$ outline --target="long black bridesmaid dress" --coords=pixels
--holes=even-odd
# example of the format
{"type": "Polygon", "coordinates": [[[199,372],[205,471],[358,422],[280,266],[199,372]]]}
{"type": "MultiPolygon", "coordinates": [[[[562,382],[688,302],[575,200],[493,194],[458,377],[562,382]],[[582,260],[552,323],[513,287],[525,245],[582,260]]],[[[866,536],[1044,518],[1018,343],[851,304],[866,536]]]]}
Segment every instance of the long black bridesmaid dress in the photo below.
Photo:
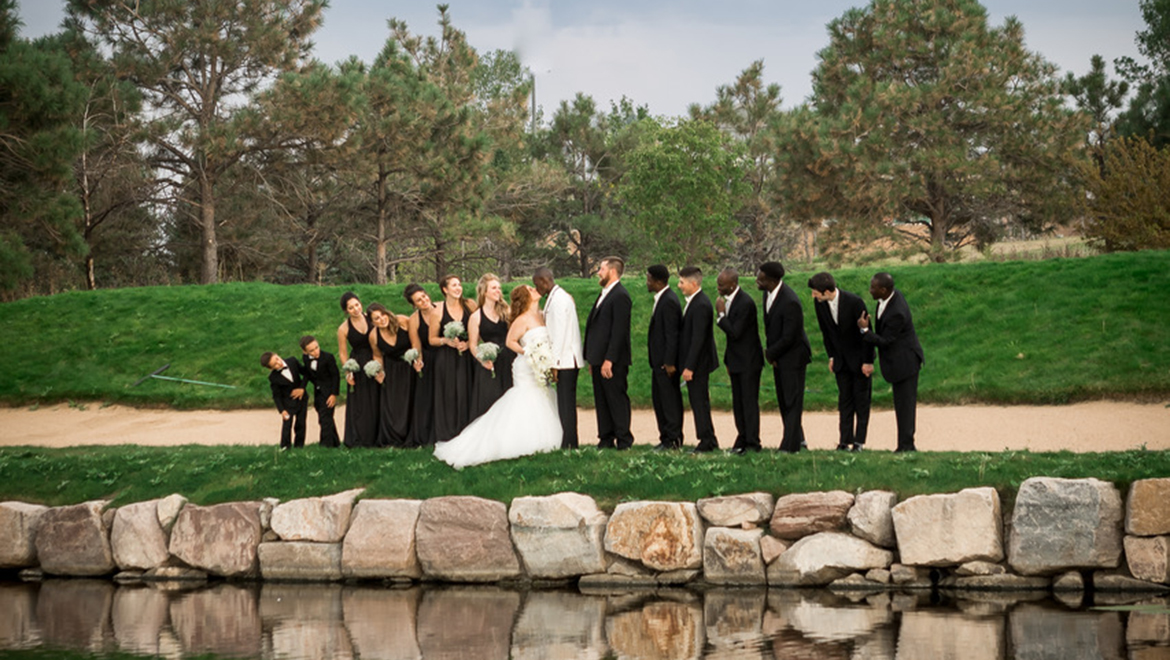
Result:
{"type": "Polygon", "coordinates": [[[429,346],[428,335],[430,329],[423,312],[417,312],[419,316],[419,326],[418,330],[421,346],[421,355],[423,362],[423,370],[415,375],[413,411],[411,417],[408,446],[417,447],[433,445],[435,441],[433,420],[434,412],[434,381],[433,348],[429,346]]]}
{"type": "Polygon", "coordinates": [[[479,343],[489,342],[497,344],[500,349],[494,364],[494,373],[483,367],[478,360],[473,360],[473,374],[471,404],[471,419],[479,418],[512,384],[512,362],[516,354],[505,345],[508,332],[508,323],[502,318],[498,321],[492,322],[480,309],[479,343]]]}
{"type": "MultiPolygon", "coordinates": [[[[456,436],[470,422],[471,386],[471,364],[474,360],[469,350],[461,352],[451,346],[437,346],[434,350],[432,359],[434,383],[434,433],[436,442],[443,442],[456,436]]],[[[443,338],[443,329],[454,320],[444,303],[438,335],[443,338]]],[[[463,310],[462,323],[467,324],[470,315],[465,304],[461,299],[460,304],[463,310]]]]}
{"type": "MultiPolygon", "coordinates": [[[[359,331],[354,326],[351,319],[347,319],[347,339],[350,345],[350,358],[356,361],[361,368],[354,374],[354,386],[347,386],[346,417],[344,443],[346,447],[373,447],[378,445],[378,422],[380,387],[376,380],[367,376],[364,370],[365,365],[373,359],[373,352],[367,334],[359,331]]],[[[367,327],[374,327],[367,315],[367,327]]]]}
{"type": "Polygon", "coordinates": [[[378,444],[384,447],[407,447],[408,443],[415,382],[418,378],[411,364],[403,361],[402,356],[411,348],[409,334],[406,329],[400,327],[397,331],[395,344],[391,345],[384,339],[380,331],[376,333],[376,340],[383,359],[385,377],[381,385],[378,444]]]}

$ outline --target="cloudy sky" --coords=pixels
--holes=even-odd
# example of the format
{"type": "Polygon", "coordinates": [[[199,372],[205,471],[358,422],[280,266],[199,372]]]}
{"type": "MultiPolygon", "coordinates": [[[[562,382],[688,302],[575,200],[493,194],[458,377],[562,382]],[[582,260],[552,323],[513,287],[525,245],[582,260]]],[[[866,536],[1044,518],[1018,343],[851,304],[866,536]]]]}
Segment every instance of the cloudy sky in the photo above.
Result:
{"type": "MultiPolygon", "coordinates": [[[[713,102],[716,87],[730,83],[754,60],[763,59],[766,81],[780,84],[785,107],[796,105],[811,93],[810,73],[816,64],[816,52],[828,44],[826,24],[850,7],[866,4],[857,0],[469,0],[447,0],[454,25],[465,32],[476,50],[517,49],[537,79],[537,101],[548,117],[560,101],[581,92],[592,96],[602,105],[625,96],[657,115],[682,116],[689,104],[713,102]]],[[[1121,55],[1137,56],[1133,35],[1143,27],[1137,0],[983,0],[993,25],[1001,25],[1006,16],[1015,15],[1025,26],[1027,46],[1066,71],[1085,73],[1092,54],[1102,54],[1109,62],[1121,55]]],[[[436,34],[436,2],[413,0],[331,0],[322,29],[314,37],[317,58],[332,64],[354,55],[369,62],[380,50],[388,35],[387,18],[403,19],[414,33],[436,34]]],[[[62,0],[20,0],[24,36],[35,37],[55,30],[62,17],[62,0]]]]}

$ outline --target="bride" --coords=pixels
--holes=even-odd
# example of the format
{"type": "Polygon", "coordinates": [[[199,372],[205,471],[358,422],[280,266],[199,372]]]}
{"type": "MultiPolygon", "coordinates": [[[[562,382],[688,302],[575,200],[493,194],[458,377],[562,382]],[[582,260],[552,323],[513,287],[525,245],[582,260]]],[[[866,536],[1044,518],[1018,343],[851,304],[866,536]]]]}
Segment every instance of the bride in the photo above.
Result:
{"type": "Polygon", "coordinates": [[[511,293],[513,320],[507,335],[506,344],[517,356],[513,363],[513,386],[484,413],[451,440],[437,444],[434,451],[435,456],[456,468],[554,450],[560,447],[562,432],[554,394],[548,383],[551,364],[548,334],[538,305],[539,297],[534,288],[519,284],[511,293]]]}

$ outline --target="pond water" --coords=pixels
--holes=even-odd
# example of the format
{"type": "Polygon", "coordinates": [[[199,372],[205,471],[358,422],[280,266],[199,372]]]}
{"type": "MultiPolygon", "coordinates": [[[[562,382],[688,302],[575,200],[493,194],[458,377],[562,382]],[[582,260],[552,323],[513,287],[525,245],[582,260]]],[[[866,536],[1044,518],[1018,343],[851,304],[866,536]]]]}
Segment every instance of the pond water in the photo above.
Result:
{"type": "Polygon", "coordinates": [[[1090,608],[1075,599],[985,593],[952,600],[930,593],[837,593],[825,590],[724,589],[701,592],[663,589],[644,592],[515,591],[490,587],[392,587],[357,585],[219,583],[196,588],[161,585],[117,585],[109,581],[72,579],[25,583],[0,581],[0,650],[49,647],[98,652],[118,651],[174,658],[211,654],[232,658],[309,659],[516,658],[733,658],[909,660],[979,660],[1096,658],[1138,660],[1170,659],[1170,598],[1124,597],[1124,608],[1090,608]]]}

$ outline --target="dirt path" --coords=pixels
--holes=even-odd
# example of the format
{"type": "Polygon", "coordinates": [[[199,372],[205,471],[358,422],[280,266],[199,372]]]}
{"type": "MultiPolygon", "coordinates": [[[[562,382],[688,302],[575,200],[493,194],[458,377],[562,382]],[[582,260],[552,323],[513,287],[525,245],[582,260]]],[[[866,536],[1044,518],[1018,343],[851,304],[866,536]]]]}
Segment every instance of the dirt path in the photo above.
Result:
{"type": "MultiPolygon", "coordinates": [[[[917,444],[920,450],[971,451],[975,450],[1088,451],[1126,450],[1143,446],[1152,450],[1170,450],[1170,408],[1166,403],[1146,404],[1102,401],[1060,406],[919,406],[917,444]]],[[[140,410],[129,407],[89,405],[81,409],[62,404],[37,408],[0,408],[0,446],[31,445],[54,447],[129,444],[160,446],[187,444],[277,444],[280,428],[275,410],[213,411],[140,410]]],[[[805,434],[812,449],[828,449],[837,445],[836,413],[815,412],[804,414],[805,434]]],[[[869,450],[890,450],[894,447],[895,425],[893,411],[881,409],[871,416],[869,450]]],[[[652,410],[635,410],[632,428],[639,444],[657,444],[657,432],[652,410]]],[[[764,446],[777,447],[780,439],[780,419],[776,413],[765,413],[761,422],[764,446]]],[[[720,445],[729,448],[736,434],[731,413],[716,413],[715,423],[720,445]]],[[[593,410],[580,410],[579,425],[582,442],[591,444],[597,430],[593,410]]],[[[308,443],[317,442],[315,413],[310,413],[308,443]]],[[[688,412],[685,424],[688,445],[693,445],[693,425],[688,412]]],[[[344,409],[338,411],[339,427],[344,409]]]]}

